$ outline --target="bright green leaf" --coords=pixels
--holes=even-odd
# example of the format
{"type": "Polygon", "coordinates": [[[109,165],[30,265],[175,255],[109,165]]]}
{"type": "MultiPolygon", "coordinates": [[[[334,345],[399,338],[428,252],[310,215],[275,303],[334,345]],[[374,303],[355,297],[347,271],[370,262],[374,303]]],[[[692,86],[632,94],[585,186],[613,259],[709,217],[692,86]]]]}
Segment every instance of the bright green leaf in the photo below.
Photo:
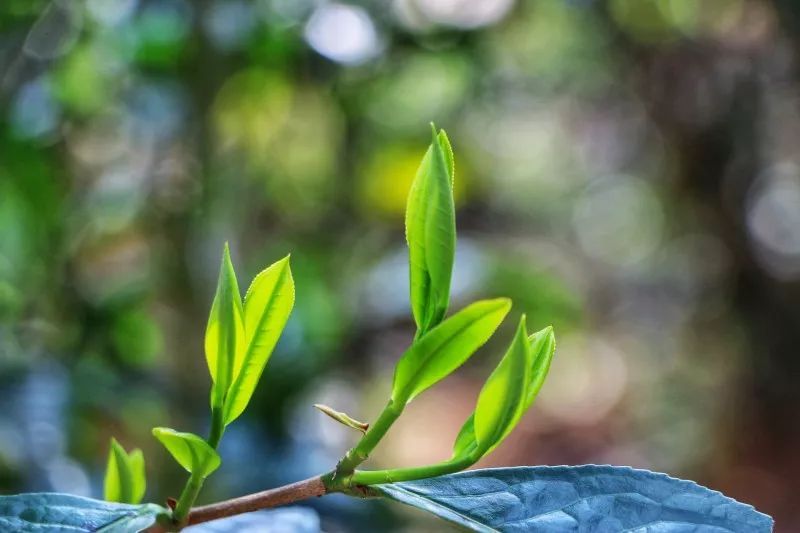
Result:
{"type": "MultiPolygon", "coordinates": [[[[527,340],[531,351],[532,364],[528,379],[528,383],[525,389],[523,407],[516,417],[508,426],[498,441],[487,450],[481,450],[481,454],[487,453],[501,442],[511,432],[525,412],[529,409],[543,384],[550,366],[555,349],[555,339],[552,326],[549,326],[529,336],[527,340]]],[[[476,452],[478,447],[474,428],[475,416],[474,412],[465,423],[459,433],[454,444],[453,458],[464,457],[476,452]]]]}
{"type": "Polygon", "coordinates": [[[134,504],[140,503],[144,496],[146,485],[144,458],[141,449],[133,449],[129,455],[116,440],[112,438],[111,443],[105,477],[104,490],[104,496],[105,500],[114,502],[134,504]]]}
{"type": "Polygon", "coordinates": [[[399,404],[404,404],[451,373],[460,366],[480,347],[489,339],[507,314],[511,306],[511,301],[505,298],[480,301],[470,305],[441,323],[412,345],[403,355],[397,365],[395,372],[392,399],[399,404]]]}
{"type": "Polygon", "coordinates": [[[412,311],[418,330],[418,339],[443,319],[447,310],[455,251],[456,238],[455,215],[452,186],[454,177],[453,155],[449,141],[443,129],[438,135],[433,127],[433,140],[420,165],[408,196],[405,222],[409,256],[410,295],[412,311]]]}
{"type": "Polygon", "coordinates": [[[512,343],[503,358],[485,383],[477,402],[474,420],[474,432],[480,453],[485,453],[499,443],[510,427],[519,419],[523,411],[532,363],[531,349],[527,339],[525,316],[523,315],[512,343]]]}
{"type": "Polygon", "coordinates": [[[213,408],[222,408],[227,393],[234,377],[236,368],[240,367],[245,352],[245,333],[241,298],[233,266],[231,262],[229,248],[226,242],[224,249],[216,293],[211,310],[205,336],[205,353],[213,383],[211,395],[211,404],[213,408]]]}
{"type": "Polygon", "coordinates": [[[189,472],[204,478],[208,476],[220,466],[221,460],[217,452],[200,437],[190,433],[178,432],[169,428],[158,427],[153,429],[153,435],[161,442],[180,465],[189,472]]]}
{"type": "Polygon", "coordinates": [[[533,357],[533,364],[526,394],[526,398],[524,408],[526,411],[532,405],[542,386],[546,378],[556,347],[554,332],[552,326],[549,326],[531,335],[528,339],[533,357]]]}
{"type": "Polygon", "coordinates": [[[255,277],[246,294],[244,305],[244,322],[246,334],[246,350],[240,364],[235,367],[233,380],[225,400],[224,419],[225,425],[229,424],[244,411],[256,387],[265,367],[284,328],[293,307],[295,294],[293,279],[288,256],[269,267],[255,277]]]}
{"type": "Polygon", "coordinates": [[[474,432],[474,414],[473,412],[462,427],[455,441],[453,449],[453,458],[461,458],[471,455],[477,448],[477,444],[474,432]]]}

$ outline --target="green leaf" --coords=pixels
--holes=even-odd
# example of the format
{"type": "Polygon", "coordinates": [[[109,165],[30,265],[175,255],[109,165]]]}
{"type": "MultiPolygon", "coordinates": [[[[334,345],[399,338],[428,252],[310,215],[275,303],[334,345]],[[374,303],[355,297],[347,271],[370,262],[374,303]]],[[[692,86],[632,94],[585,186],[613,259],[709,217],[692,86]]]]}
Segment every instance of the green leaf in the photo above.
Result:
{"type": "Polygon", "coordinates": [[[293,308],[295,293],[294,284],[289,262],[289,255],[257,274],[246,293],[244,305],[244,325],[247,347],[243,358],[234,370],[235,376],[227,395],[225,406],[224,424],[229,424],[243,412],[248,404],[293,308]]]}
{"type": "Polygon", "coordinates": [[[133,505],[107,502],[65,494],[51,493],[32,493],[7,496],[0,496],[0,531],[34,531],[40,533],[57,533],[66,531],[80,533],[98,532],[119,533],[136,533],[146,529],[154,524],[158,515],[169,511],[155,504],[133,505]]]}
{"type": "Polygon", "coordinates": [[[189,472],[204,478],[208,476],[220,466],[221,460],[217,452],[200,437],[191,433],[179,432],[169,428],[158,427],[153,429],[153,435],[161,442],[180,465],[189,472]]]}
{"type": "Polygon", "coordinates": [[[211,394],[211,404],[213,408],[222,408],[225,402],[225,398],[234,377],[236,368],[240,367],[245,351],[245,333],[241,298],[233,266],[231,262],[229,248],[226,242],[224,249],[216,293],[211,309],[205,336],[205,351],[209,369],[213,382],[211,394]]]}
{"type": "Polygon", "coordinates": [[[624,467],[586,465],[573,467],[563,466],[518,467],[477,470],[413,481],[372,486],[370,491],[436,515],[467,530],[485,532],[617,532],[683,532],[770,533],[774,524],[772,519],[753,508],[693,482],[673,478],[663,474],[624,467]]]}
{"type": "MultiPolygon", "coordinates": [[[[473,412],[462,427],[455,441],[453,449],[453,459],[460,458],[464,458],[473,454],[477,449],[477,443],[474,431],[474,412],[473,412]]],[[[477,456],[476,461],[480,458],[477,456]]]]}
{"type": "Polygon", "coordinates": [[[497,445],[523,413],[532,360],[532,356],[527,337],[525,316],[523,314],[514,338],[506,353],[484,385],[477,402],[474,419],[474,433],[476,438],[478,453],[484,454],[497,445]]]}
{"type": "MultiPolygon", "coordinates": [[[[533,360],[524,396],[523,408],[514,421],[509,425],[501,438],[488,450],[483,450],[482,454],[488,453],[501,442],[513,429],[520,419],[533,403],[545,380],[555,351],[555,339],[552,326],[549,326],[529,336],[528,341],[533,360]]],[[[454,458],[465,457],[474,453],[478,453],[478,446],[474,428],[475,415],[474,412],[464,424],[455,441],[453,454],[454,458]]],[[[480,457],[476,456],[476,460],[480,457]]]]}
{"type": "Polygon", "coordinates": [[[448,375],[460,366],[480,347],[489,339],[507,314],[511,306],[511,300],[504,298],[475,302],[444,321],[416,342],[407,350],[398,363],[395,371],[392,400],[398,404],[403,405],[448,375]]]}
{"type": "Polygon", "coordinates": [[[133,504],[140,503],[144,495],[146,487],[145,468],[143,453],[140,449],[133,449],[129,455],[116,440],[112,437],[105,478],[104,489],[104,498],[108,501],[133,504]]]}
{"type": "Polygon", "coordinates": [[[452,188],[454,176],[453,154],[449,141],[443,130],[437,135],[433,126],[433,140],[421,163],[409,192],[405,219],[406,237],[409,248],[410,299],[413,317],[417,325],[419,338],[442,321],[447,311],[456,241],[455,213],[452,188]]]}
{"type": "Polygon", "coordinates": [[[529,341],[533,358],[533,365],[527,390],[524,410],[527,410],[532,405],[542,386],[547,376],[556,347],[554,332],[552,326],[549,326],[533,334],[529,337],[529,341]]]}

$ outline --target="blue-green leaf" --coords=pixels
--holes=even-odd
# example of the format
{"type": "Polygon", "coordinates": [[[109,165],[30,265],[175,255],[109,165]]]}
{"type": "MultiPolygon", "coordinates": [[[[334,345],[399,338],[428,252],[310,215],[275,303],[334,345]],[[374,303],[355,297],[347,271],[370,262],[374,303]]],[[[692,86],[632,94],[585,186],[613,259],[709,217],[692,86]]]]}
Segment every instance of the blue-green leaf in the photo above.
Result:
{"type": "Polygon", "coordinates": [[[234,377],[225,399],[224,416],[224,423],[228,425],[244,411],[254,392],[266,365],[290,315],[294,303],[295,291],[288,256],[273,264],[255,277],[246,294],[244,305],[244,316],[246,347],[244,355],[234,368],[234,377]]]}
{"type": "Polygon", "coordinates": [[[190,473],[198,475],[204,478],[208,476],[220,466],[221,460],[216,451],[202,438],[191,433],[179,432],[169,428],[157,427],[152,430],[153,434],[165,447],[179,464],[190,473]]]}
{"type": "Polygon", "coordinates": [[[168,512],[163,508],[154,504],[132,505],[100,501],[71,495],[54,493],[31,493],[9,496],[0,496],[0,531],[33,531],[43,533],[80,532],[91,532],[136,533],[151,526],[155,523],[157,515],[168,512]]]}
{"type": "Polygon", "coordinates": [[[207,362],[212,379],[211,404],[213,408],[219,409],[223,407],[227,393],[235,375],[235,369],[241,367],[245,349],[245,333],[243,315],[243,307],[236,277],[230,256],[229,248],[226,242],[224,249],[216,293],[211,309],[205,335],[205,350],[207,362]]]}
{"type": "Polygon", "coordinates": [[[573,467],[525,467],[476,470],[416,481],[373,486],[380,494],[434,514],[470,530],[485,532],[622,532],[765,533],[772,531],[773,519],[753,508],[693,482],[673,478],[663,474],[624,467],[586,465],[573,467]]]}
{"type": "Polygon", "coordinates": [[[128,454],[116,440],[112,437],[104,483],[104,498],[108,501],[135,504],[140,503],[144,495],[146,487],[145,468],[143,453],[140,449],[134,449],[128,454]]]}
{"type": "Polygon", "coordinates": [[[410,297],[413,317],[417,325],[419,338],[443,319],[447,311],[456,241],[455,213],[452,187],[454,176],[453,156],[449,141],[443,129],[438,135],[433,127],[433,140],[421,163],[409,192],[405,220],[407,241],[409,248],[410,297]]]}
{"type": "Polygon", "coordinates": [[[416,396],[448,375],[460,366],[480,347],[489,339],[507,314],[511,306],[510,300],[503,298],[480,301],[472,304],[450,317],[413,344],[400,359],[395,370],[392,399],[399,404],[404,405],[416,396]]]}

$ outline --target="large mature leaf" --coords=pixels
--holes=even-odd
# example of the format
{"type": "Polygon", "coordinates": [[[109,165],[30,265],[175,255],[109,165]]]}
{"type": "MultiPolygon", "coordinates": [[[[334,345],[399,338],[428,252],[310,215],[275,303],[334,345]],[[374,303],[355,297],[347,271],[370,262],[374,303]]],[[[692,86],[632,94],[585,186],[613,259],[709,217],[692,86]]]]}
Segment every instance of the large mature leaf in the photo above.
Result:
{"type": "Polygon", "coordinates": [[[230,257],[229,247],[226,242],[224,249],[216,293],[210,313],[205,336],[205,353],[213,384],[211,394],[211,406],[221,410],[235,374],[235,369],[240,367],[245,351],[245,334],[242,302],[233,266],[230,257]]]}
{"type": "Polygon", "coordinates": [[[622,532],[762,533],[771,531],[773,523],[771,518],[746,505],[692,482],[673,478],[663,474],[623,467],[587,465],[572,467],[524,467],[478,470],[410,482],[373,486],[379,493],[392,499],[417,507],[474,531],[491,532],[622,532]]]}
{"type": "Polygon", "coordinates": [[[117,533],[136,533],[154,524],[158,514],[166,512],[164,508],[152,504],[138,505],[130,505],[100,501],[71,495],[54,493],[32,493],[9,496],[0,496],[0,531],[34,531],[42,533],[73,532],[90,532],[103,531],[117,533]]]}
{"type": "Polygon", "coordinates": [[[453,156],[449,141],[443,130],[437,135],[434,127],[432,142],[423,159],[410,189],[407,204],[405,224],[409,255],[410,296],[412,311],[418,330],[419,338],[443,319],[447,310],[455,251],[456,237],[455,216],[452,187],[454,176],[453,156]]]}
{"type": "Polygon", "coordinates": [[[269,267],[255,277],[246,294],[244,305],[244,318],[247,346],[243,359],[234,369],[234,378],[225,401],[224,421],[227,425],[237,418],[245,409],[255,389],[272,352],[284,328],[293,307],[295,294],[294,285],[289,263],[289,255],[269,267]]]}
{"type": "MultiPolygon", "coordinates": [[[[515,419],[506,428],[502,436],[487,450],[483,450],[483,454],[487,453],[496,447],[511,432],[527,409],[532,405],[546,378],[555,349],[555,339],[552,327],[549,326],[527,337],[532,358],[532,364],[528,378],[522,408],[515,419]]],[[[453,457],[465,457],[478,448],[474,425],[475,417],[474,412],[463,426],[455,441],[453,457]]]]}
{"type": "Polygon", "coordinates": [[[112,438],[106,471],[104,486],[104,498],[108,501],[135,504],[140,503],[144,495],[146,487],[145,468],[143,453],[140,449],[134,449],[128,454],[116,440],[112,438]]]}
{"type": "Polygon", "coordinates": [[[487,452],[495,446],[519,420],[523,412],[532,364],[532,356],[527,336],[525,316],[523,314],[516,333],[505,355],[487,380],[479,395],[474,415],[474,430],[479,454],[487,452]]]}
{"type": "Polygon", "coordinates": [[[276,509],[259,511],[217,520],[189,527],[184,530],[188,533],[239,533],[243,532],[260,533],[317,533],[321,531],[319,515],[313,509],[305,507],[288,507],[276,509]]]}
{"type": "Polygon", "coordinates": [[[467,360],[473,353],[489,339],[509,311],[512,302],[504,297],[499,299],[479,301],[470,305],[444,321],[412,345],[399,360],[395,371],[392,400],[400,404],[404,404],[451,373],[467,360]]]}
{"type": "Polygon", "coordinates": [[[153,429],[153,435],[162,443],[181,466],[191,473],[205,478],[220,466],[221,460],[216,451],[202,438],[191,433],[179,432],[169,428],[158,427],[153,429]]]}

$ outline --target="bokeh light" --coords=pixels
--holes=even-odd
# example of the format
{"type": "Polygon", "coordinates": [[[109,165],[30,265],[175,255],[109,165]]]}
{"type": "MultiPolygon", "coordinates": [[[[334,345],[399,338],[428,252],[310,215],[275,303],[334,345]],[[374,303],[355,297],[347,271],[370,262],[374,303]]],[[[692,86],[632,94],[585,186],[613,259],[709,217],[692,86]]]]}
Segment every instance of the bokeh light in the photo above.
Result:
{"type": "MultiPolygon", "coordinates": [[[[403,219],[407,191],[429,139],[429,122],[446,129],[455,150],[455,199],[459,237],[450,312],[477,298],[507,296],[515,301],[508,325],[453,376],[417,399],[374,456],[375,464],[401,466],[443,459],[523,311],[531,328],[555,326],[558,348],[550,376],[530,416],[482,465],[625,463],[698,480],[775,516],[777,533],[800,531],[797,504],[800,311],[799,3],[783,0],[395,0],[384,2],[337,0],[2,0],[0,15],[0,493],[57,490],[100,497],[109,437],[145,451],[150,479],[147,500],[160,502],[180,489],[181,476],[149,435],[154,424],[205,432],[209,382],[201,345],[223,241],[230,243],[242,289],[259,270],[290,252],[297,289],[295,309],[249,410],[225,435],[223,468],[203,494],[209,500],[295,481],[329,467],[358,436],[330,422],[311,406],[321,402],[369,421],[386,401],[395,362],[413,337],[403,219]]],[[[381,531],[438,531],[439,526],[397,508],[324,498],[314,502],[325,531],[345,531],[366,523],[381,531]]]]}

